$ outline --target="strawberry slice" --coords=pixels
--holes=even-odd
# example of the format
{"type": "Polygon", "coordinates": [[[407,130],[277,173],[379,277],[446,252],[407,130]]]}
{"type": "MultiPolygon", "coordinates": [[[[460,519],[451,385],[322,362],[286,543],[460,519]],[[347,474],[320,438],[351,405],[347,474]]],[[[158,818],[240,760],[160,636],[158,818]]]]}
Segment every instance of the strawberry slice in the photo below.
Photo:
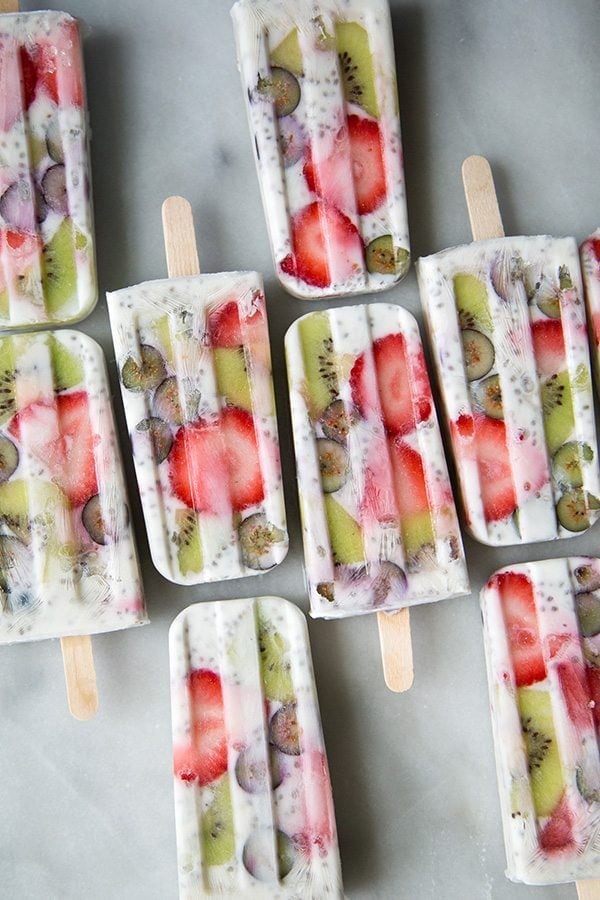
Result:
{"type": "Polygon", "coordinates": [[[379,400],[384,426],[390,435],[405,434],[413,430],[418,423],[429,418],[432,410],[432,397],[423,354],[409,356],[404,338],[401,334],[393,333],[374,341],[372,348],[376,377],[374,382],[367,354],[363,353],[356,359],[350,374],[350,382],[353,402],[364,416],[377,409],[379,400]],[[413,391],[417,399],[413,401],[413,391]]]}
{"type": "Polygon", "coordinates": [[[29,47],[20,47],[20,56],[24,96],[25,104],[27,108],[32,104],[39,89],[45,93],[57,104],[59,103],[57,76],[56,48],[44,43],[40,43],[29,47]]]}
{"type": "Polygon", "coordinates": [[[203,787],[223,775],[227,769],[227,736],[221,679],[214,671],[206,669],[197,669],[190,672],[187,685],[190,703],[192,740],[191,744],[174,746],[174,773],[181,781],[196,782],[203,787]]]}
{"type": "Polygon", "coordinates": [[[577,849],[574,833],[574,817],[569,805],[567,797],[563,795],[557,806],[541,831],[539,840],[541,849],[548,853],[566,850],[573,850],[577,849]]]}
{"type": "Polygon", "coordinates": [[[585,670],[583,667],[573,662],[561,662],[555,667],[569,717],[575,726],[580,729],[593,729],[593,720],[590,705],[590,692],[585,670]]]}
{"type": "Polygon", "coordinates": [[[343,280],[351,276],[356,269],[363,266],[364,256],[362,241],[357,229],[350,219],[336,208],[319,200],[302,209],[292,220],[292,244],[295,251],[280,261],[281,271],[298,278],[310,285],[323,288],[331,284],[334,277],[343,280]]]}
{"type": "Polygon", "coordinates": [[[177,432],[169,457],[169,475],[172,488],[177,497],[189,507],[201,512],[223,514],[231,508],[237,512],[264,500],[264,487],[253,418],[249,413],[236,407],[229,407],[223,410],[218,420],[210,422],[200,420],[184,426],[177,432]]]}
{"type": "Polygon", "coordinates": [[[525,574],[510,571],[497,574],[492,580],[491,584],[496,586],[500,599],[517,687],[527,686],[546,678],[546,669],[538,627],[533,585],[525,574]]]}
{"type": "Polygon", "coordinates": [[[12,419],[7,429],[17,441],[26,443],[31,452],[49,469],[51,476],[75,506],[82,504],[98,491],[94,450],[98,438],[92,431],[88,403],[88,395],[84,390],[68,394],[58,394],[55,399],[55,406],[45,401],[36,401],[22,409],[12,419]]]}
{"type": "Polygon", "coordinates": [[[239,304],[234,298],[218,306],[208,314],[207,328],[212,346],[227,348],[236,347],[245,344],[242,329],[250,329],[250,342],[255,328],[260,329],[260,334],[257,334],[257,340],[262,337],[265,321],[262,300],[262,295],[258,295],[253,301],[252,308],[248,315],[241,317],[239,304]]]}
{"type": "Polygon", "coordinates": [[[429,511],[430,507],[423,464],[421,455],[409,445],[399,440],[389,440],[390,454],[395,483],[397,487],[396,496],[400,519],[405,519],[410,516],[429,511]]]}
{"type": "Polygon", "coordinates": [[[545,319],[534,322],[532,326],[532,332],[533,346],[538,374],[545,379],[567,368],[566,355],[562,325],[560,319],[545,319]]]}
{"type": "Polygon", "coordinates": [[[351,114],[347,120],[347,125],[339,131],[336,137],[333,154],[316,164],[309,153],[303,171],[308,187],[321,198],[342,209],[353,210],[353,205],[348,174],[348,167],[350,163],[357,210],[359,214],[364,215],[374,212],[386,199],[387,189],[380,131],[376,122],[351,114]]]}
{"type": "Polygon", "coordinates": [[[515,511],[517,503],[507,445],[505,424],[503,420],[478,415],[473,417],[475,453],[479,471],[480,483],[485,517],[487,522],[505,519],[515,511]]]}

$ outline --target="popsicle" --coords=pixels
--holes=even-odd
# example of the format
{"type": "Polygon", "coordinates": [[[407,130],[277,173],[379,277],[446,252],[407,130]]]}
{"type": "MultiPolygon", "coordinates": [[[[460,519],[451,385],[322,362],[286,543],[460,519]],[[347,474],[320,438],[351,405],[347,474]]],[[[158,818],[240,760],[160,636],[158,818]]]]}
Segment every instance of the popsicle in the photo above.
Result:
{"type": "Polygon", "coordinates": [[[263,898],[267,900],[321,900],[326,897],[343,899],[343,893],[333,803],[305,619],[300,610],[288,601],[273,597],[200,603],[187,608],[175,620],[170,629],[170,647],[176,823],[180,898],[263,898]]]}
{"type": "Polygon", "coordinates": [[[255,575],[277,565],[285,556],[288,544],[279,457],[265,297],[261,276],[253,271],[199,275],[191,208],[183,198],[169,198],[164,205],[165,233],[168,245],[169,279],[148,282],[108,294],[107,299],[124,404],[133,450],[137,477],[153,561],[163,576],[182,585],[255,575]]]}
{"type": "MultiPolygon", "coordinates": [[[[89,138],[80,34],[77,20],[59,11],[0,14],[0,70],[3,78],[0,99],[0,329],[70,323],[89,315],[97,299],[88,142],[89,138]]],[[[18,4],[3,1],[0,10],[18,9],[18,4]]]]}
{"type": "Polygon", "coordinates": [[[420,259],[417,265],[420,290],[456,464],[466,526],[477,540],[496,546],[564,538],[585,531],[597,519],[600,507],[600,476],[582,284],[576,244],[572,238],[530,237],[504,237],[489,165],[480,156],[466,159],[463,170],[475,242],[420,259]],[[482,213],[491,212],[491,218],[481,218],[482,213]]]}
{"type": "Polygon", "coordinates": [[[600,882],[586,880],[600,877],[600,759],[598,745],[600,718],[600,560],[586,556],[511,565],[498,570],[482,589],[481,598],[496,762],[509,878],[535,885],[577,880],[580,897],[600,897],[600,882]]]}
{"type": "Polygon", "coordinates": [[[312,616],[332,618],[372,612],[382,612],[468,593],[468,578],[453,498],[417,324],[408,311],[394,305],[378,303],[309,313],[293,323],[286,335],[285,341],[307,580],[312,616]]]}
{"type": "Polygon", "coordinates": [[[56,637],[62,638],[68,678],[74,678],[70,695],[72,711],[80,717],[93,713],[95,692],[89,635],[137,625],[147,622],[134,540],[131,528],[102,350],[91,338],[70,329],[0,337],[0,640],[2,644],[56,637]],[[78,682],[85,695],[77,700],[78,682]]]}
{"type": "Polygon", "coordinates": [[[407,216],[392,30],[387,0],[314,3],[310,0],[237,0],[232,9],[239,66],[255,153],[255,159],[276,273],[284,288],[297,297],[313,299],[384,290],[396,284],[406,273],[410,260],[407,216]]]}
{"type": "Polygon", "coordinates": [[[600,228],[582,244],[580,249],[583,277],[588,316],[588,323],[590,328],[597,386],[597,393],[600,394],[600,228]]]}

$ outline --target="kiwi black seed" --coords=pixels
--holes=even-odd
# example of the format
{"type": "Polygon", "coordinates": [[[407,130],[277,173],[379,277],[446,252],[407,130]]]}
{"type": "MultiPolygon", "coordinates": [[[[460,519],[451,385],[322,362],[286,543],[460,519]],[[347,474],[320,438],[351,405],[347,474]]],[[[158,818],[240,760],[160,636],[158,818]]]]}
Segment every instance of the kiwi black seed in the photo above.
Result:
{"type": "Polygon", "coordinates": [[[267,520],[264,513],[257,513],[248,517],[241,522],[238,529],[242,558],[245,565],[250,568],[258,570],[265,570],[273,567],[276,563],[272,551],[274,545],[283,540],[285,536],[283,532],[267,520]]]}
{"type": "Polygon", "coordinates": [[[584,637],[592,637],[600,633],[600,595],[592,592],[583,592],[576,595],[575,599],[575,603],[578,620],[581,633],[584,637]]]}
{"type": "Polygon", "coordinates": [[[502,394],[500,382],[498,374],[487,377],[481,384],[482,398],[482,403],[484,410],[489,417],[496,419],[503,419],[504,415],[502,399],[502,394]]]}
{"type": "Polygon", "coordinates": [[[552,460],[552,470],[554,477],[558,484],[572,488],[580,488],[583,484],[582,462],[593,462],[594,454],[592,449],[586,442],[570,441],[561,446],[554,454],[552,460]]]}
{"type": "Polygon", "coordinates": [[[124,387],[133,392],[143,392],[152,390],[159,386],[166,375],[166,367],[162,356],[158,350],[150,345],[141,344],[140,349],[140,361],[131,356],[126,359],[121,371],[121,379],[124,387]]]}
{"type": "Polygon", "coordinates": [[[462,338],[463,350],[466,372],[468,380],[471,381],[481,378],[487,374],[493,366],[495,357],[494,348],[492,343],[485,335],[478,331],[473,329],[464,329],[461,334],[462,338]]]}
{"type": "Polygon", "coordinates": [[[316,441],[323,493],[332,493],[340,489],[346,483],[349,470],[349,459],[348,454],[344,447],[337,441],[326,438],[320,438],[316,441]]]}
{"type": "Polygon", "coordinates": [[[7,481],[18,467],[19,459],[19,453],[16,446],[9,438],[4,435],[0,435],[0,483],[7,481]]]}
{"type": "Polygon", "coordinates": [[[365,255],[367,270],[371,273],[388,274],[392,275],[405,272],[408,267],[410,255],[407,249],[400,247],[394,247],[392,236],[388,234],[377,237],[367,245],[365,255]]]}
{"type": "Polygon", "coordinates": [[[583,490],[578,488],[567,492],[562,495],[557,504],[557,516],[560,523],[563,527],[572,532],[581,532],[586,530],[590,525],[588,495],[583,490]]]}
{"type": "Polygon", "coordinates": [[[552,739],[537,728],[531,716],[521,720],[527,753],[528,763],[528,769],[531,775],[534,769],[540,768],[549,751],[552,744],[552,739]]]}
{"type": "Polygon", "coordinates": [[[139,432],[147,432],[151,442],[155,461],[158,465],[167,458],[171,449],[173,439],[170,427],[163,419],[153,416],[139,422],[135,429],[139,432]]]}
{"type": "Polygon", "coordinates": [[[352,406],[348,406],[340,399],[336,399],[326,408],[321,416],[320,420],[324,433],[327,437],[342,443],[346,442],[351,427],[358,421],[359,417],[357,409],[352,406]]]}
{"type": "Polygon", "coordinates": [[[298,80],[289,70],[275,65],[271,69],[270,76],[266,78],[260,77],[257,86],[258,92],[269,97],[273,102],[277,117],[281,118],[293,113],[300,101],[301,92],[298,80]]]}
{"type": "Polygon", "coordinates": [[[300,729],[297,717],[297,704],[293,702],[282,705],[274,714],[269,724],[269,742],[279,750],[287,755],[297,756],[301,754],[300,729]]]}

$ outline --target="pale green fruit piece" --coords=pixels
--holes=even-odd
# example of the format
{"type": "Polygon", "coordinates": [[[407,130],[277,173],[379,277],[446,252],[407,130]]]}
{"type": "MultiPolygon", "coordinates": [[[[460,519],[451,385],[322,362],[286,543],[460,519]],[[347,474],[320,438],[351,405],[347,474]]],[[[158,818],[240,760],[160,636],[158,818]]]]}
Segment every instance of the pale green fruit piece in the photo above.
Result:
{"type": "Polygon", "coordinates": [[[309,412],[313,420],[318,419],[323,411],[338,396],[338,380],[334,357],[334,352],[328,316],[325,312],[311,313],[300,320],[298,325],[303,357],[309,412]]]}
{"type": "Polygon", "coordinates": [[[55,390],[60,391],[65,390],[73,387],[81,383],[84,379],[84,369],[80,358],[67,349],[63,342],[51,334],[47,336],[47,344],[50,352],[54,378],[55,390]]]}
{"type": "Polygon", "coordinates": [[[61,490],[51,482],[35,480],[13,479],[0,484],[0,518],[21,541],[30,543],[32,527],[30,501],[35,498],[36,526],[51,536],[55,528],[57,512],[64,516],[69,508],[69,502],[61,490]]]}
{"type": "Polygon", "coordinates": [[[456,305],[461,329],[471,329],[490,332],[493,330],[493,324],[489,309],[486,284],[477,277],[468,273],[459,273],[453,277],[453,285],[456,305]]]}
{"type": "Polygon", "coordinates": [[[415,555],[421,548],[427,545],[435,546],[435,535],[431,513],[428,510],[421,513],[416,513],[403,519],[400,524],[403,544],[406,556],[410,556],[415,555]]]}
{"type": "Polygon", "coordinates": [[[166,314],[153,321],[152,326],[152,330],[157,338],[163,355],[171,367],[175,369],[175,360],[173,348],[173,344],[170,326],[170,317],[166,314]]]}
{"type": "Polygon", "coordinates": [[[554,454],[569,438],[575,426],[571,385],[568,372],[564,371],[552,376],[543,383],[541,389],[541,398],[546,439],[550,455],[554,454]]]}
{"type": "Polygon", "coordinates": [[[373,61],[368,34],[364,27],[358,23],[353,21],[337,23],[335,27],[336,43],[342,77],[345,98],[349,102],[361,106],[367,113],[375,118],[379,118],[379,110],[375,86],[373,61]]]}
{"type": "Polygon", "coordinates": [[[7,337],[0,340],[0,424],[8,420],[16,411],[15,392],[15,351],[12,338],[7,337]]]}
{"type": "Polygon", "coordinates": [[[28,141],[29,154],[31,167],[36,170],[41,162],[45,159],[48,154],[46,140],[30,134],[28,141]]]}
{"type": "Polygon", "coordinates": [[[323,496],[333,557],[335,562],[341,564],[352,564],[365,562],[361,528],[359,524],[331,495],[324,494],[323,496]]]}
{"type": "Polygon", "coordinates": [[[550,693],[525,687],[517,690],[518,705],[523,731],[524,746],[527,757],[534,805],[537,817],[543,817],[551,815],[558,803],[565,789],[565,783],[559,755],[552,713],[550,693]]]}
{"type": "Polygon", "coordinates": [[[178,547],[177,556],[180,571],[183,576],[190,574],[196,574],[202,571],[203,565],[203,554],[197,518],[196,514],[191,510],[177,510],[175,517],[178,531],[174,534],[174,540],[178,547]]]}
{"type": "Polygon", "coordinates": [[[252,413],[252,400],[250,383],[246,366],[244,351],[242,347],[224,348],[213,348],[213,360],[218,391],[229,404],[240,407],[252,413]]]}
{"type": "Polygon", "coordinates": [[[270,65],[286,69],[299,77],[303,75],[303,63],[298,36],[298,30],[295,28],[270,52],[270,65]]]}
{"type": "Polygon", "coordinates": [[[10,313],[10,301],[9,294],[7,290],[0,291],[0,318],[5,319],[9,319],[10,313]]]}
{"type": "Polygon", "coordinates": [[[281,634],[271,625],[263,619],[259,618],[258,627],[258,640],[260,655],[261,674],[265,696],[269,699],[277,700],[284,703],[292,701],[295,697],[289,657],[289,644],[281,634]]]}
{"type": "Polygon", "coordinates": [[[60,312],[61,308],[73,298],[77,291],[77,272],[75,260],[75,245],[77,234],[71,219],[67,217],[61,223],[59,227],[47,245],[42,249],[42,281],[45,300],[48,312],[52,317],[60,312]]]}
{"type": "Polygon", "coordinates": [[[235,851],[234,818],[228,774],[226,773],[219,781],[215,783],[212,800],[206,811],[201,814],[201,834],[203,863],[208,866],[222,865],[232,858],[235,851]]]}

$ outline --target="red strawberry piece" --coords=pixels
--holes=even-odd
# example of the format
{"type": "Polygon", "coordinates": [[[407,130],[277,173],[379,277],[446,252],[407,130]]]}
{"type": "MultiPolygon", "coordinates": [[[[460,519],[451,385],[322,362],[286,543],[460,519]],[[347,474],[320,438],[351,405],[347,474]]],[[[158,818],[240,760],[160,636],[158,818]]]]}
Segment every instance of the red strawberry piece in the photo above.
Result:
{"type": "Polygon", "coordinates": [[[532,326],[532,338],[537,370],[540,376],[545,378],[564,370],[567,366],[566,355],[562,325],[560,319],[545,319],[534,322],[532,326]]]}
{"type": "Polygon", "coordinates": [[[180,428],[176,435],[169,457],[169,476],[173,490],[177,497],[189,507],[201,512],[224,513],[231,507],[238,512],[264,500],[264,488],[253,419],[249,413],[236,407],[229,407],[223,410],[218,420],[211,422],[200,420],[180,428]]]}
{"type": "Polygon", "coordinates": [[[307,858],[322,856],[327,851],[335,836],[335,823],[331,801],[331,785],[326,756],[318,750],[309,750],[301,755],[301,766],[297,776],[302,775],[304,783],[312,785],[310,803],[304,804],[304,822],[294,836],[294,843],[307,858]]]}
{"type": "Polygon", "coordinates": [[[40,90],[47,94],[58,105],[57,64],[57,49],[51,45],[41,43],[28,47],[20,47],[20,56],[25,106],[29,107],[40,90]]]}
{"type": "Polygon", "coordinates": [[[516,681],[518,687],[530,685],[546,678],[546,670],[539,633],[533,587],[531,580],[524,574],[510,571],[500,573],[493,578],[491,584],[496,586],[499,594],[516,681]]]}
{"type": "Polygon", "coordinates": [[[300,210],[292,220],[292,235],[293,253],[280,261],[280,267],[286,274],[294,276],[313,286],[323,288],[330,285],[334,277],[343,280],[351,275],[358,266],[363,267],[364,256],[362,241],[357,229],[350,219],[336,208],[319,200],[300,210]]]}
{"type": "Polygon", "coordinates": [[[430,505],[427,489],[424,469],[421,455],[409,445],[399,440],[389,440],[390,454],[396,487],[396,499],[401,520],[413,515],[429,511],[430,505]]]}
{"type": "Polygon", "coordinates": [[[334,152],[325,160],[315,163],[309,154],[303,170],[309,189],[323,199],[336,206],[349,210],[353,208],[347,167],[351,166],[353,184],[358,214],[365,215],[376,210],[386,198],[387,189],[380,131],[377,122],[352,115],[348,117],[346,127],[342,128],[336,137],[334,152]]]}
{"type": "Polygon", "coordinates": [[[569,717],[576,727],[582,729],[589,729],[593,727],[590,692],[585,670],[583,667],[573,662],[562,662],[556,665],[556,670],[569,717]]]}
{"type": "Polygon", "coordinates": [[[566,795],[563,795],[554,811],[542,829],[539,839],[541,849],[548,853],[560,851],[567,849],[571,850],[577,848],[573,830],[574,820],[566,795]]]}
{"type": "Polygon", "coordinates": [[[92,431],[89,414],[88,395],[83,390],[68,394],[56,395],[55,405],[42,401],[36,401],[18,412],[11,421],[8,430],[17,440],[26,442],[32,453],[47,466],[53,479],[76,507],[98,492],[94,448],[97,438],[92,431]]]}
{"type": "Polygon", "coordinates": [[[353,401],[363,416],[377,408],[379,399],[384,425],[390,435],[405,434],[414,429],[417,423],[429,418],[432,410],[431,392],[423,355],[409,357],[404,336],[394,333],[374,341],[372,349],[376,380],[372,376],[372,369],[367,354],[361,354],[354,364],[350,374],[350,383],[353,401]],[[413,402],[413,391],[417,399],[413,402]]]}
{"type": "Polygon", "coordinates": [[[188,675],[188,689],[190,702],[192,742],[188,745],[179,745],[174,748],[174,771],[176,776],[184,781],[196,782],[203,787],[223,775],[227,769],[227,737],[221,679],[214,671],[206,669],[195,669],[188,675]]]}
{"type": "Polygon", "coordinates": [[[237,300],[229,300],[215,308],[208,316],[207,327],[212,346],[225,348],[241,346],[245,343],[243,331],[250,330],[250,339],[255,328],[261,328],[261,335],[257,335],[257,339],[260,340],[265,321],[262,305],[263,298],[261,294],[256,297],[249,315],[240,317],[240,308],[237,300]]]}
{"type": "Polygon", "coordinates": [[[591,700],[591,705],[594,721],[597,728],[600,728],[600,669],[592,666],[586,666],[586,674],[588,687],[591,700]]]}
{"type": "Polygon", "coordinates": [[[517,504],[506,438],[506,431],[504,421],[478,415],[473,418],[474,426],[474,444],[479,472],[481,491],[485,517],[487,522],[505,519],[513,513],[517,504]]]}

